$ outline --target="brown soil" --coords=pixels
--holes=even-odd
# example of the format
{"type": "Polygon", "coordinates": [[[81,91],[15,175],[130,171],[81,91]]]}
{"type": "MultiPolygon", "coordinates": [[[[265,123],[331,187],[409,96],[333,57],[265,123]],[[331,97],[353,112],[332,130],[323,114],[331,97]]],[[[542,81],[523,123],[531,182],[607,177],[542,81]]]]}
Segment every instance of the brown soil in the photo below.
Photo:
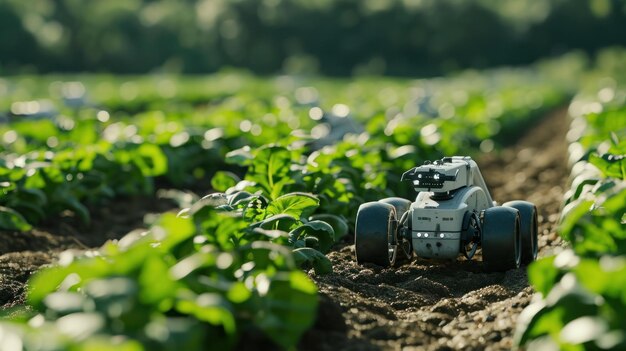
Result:
{"type": "MultiPolygon", "coordinates": [[[[530,302],[533,291],[528,282],[526,267],[501,273],[485,273],[480,261],[460,259],[455,262],[440,262],[424,260],[415,260],[398,268],[384,268],[374,265],[356,265],[354,257],[354,245],[344,244],[328,255],[333,263],[334,273],[323,276],[310,275],[316,282],[322,297],[318,320],[313,330],[308,332],[300,344],[301,349],[314,350],[510,350],[516,321],[519,314],[530,302]]],[[[549,115],[530,130],[512,147],[501,152],[483,156],[478,162],[494,199],[500,203],[516,199],[531,201],[537,205],[539,212],[539,256],[546,256],[564,244],[555,232],[568,174],[565,135],[568,125],[565,110],[560,110],[549,115]]]]}
{"type": "Polygon", "coordinates": [[[101,207],[90,208],[93,218],[91,225],[84,225],[80,223],[73,217],[62,217],[53,223],[46,223],[39,227],[27,232],[12,232],[0,231],[0,309],[11,307],[24,302],[25,292],[25,284],[30,275],[43,265],[51,263],[64,249],[81,249],[98,247],[108,240],[120,238],[131,230],[144,227],[144,216],[150,213],[159,213],[172,209],[174,205],[165,200],[145,197],[135,197],[131,198],[120,199],[101,207]]]}
{"type": "MultiPolygon", "coordinates": [[[[499,273],[484,273],[480,262],[463,260],[448,262],[415,260],[398,268],[384,269],[375,265],[355,265],[353,244],[342,244],[329,254],[334,266],[334,273],[322,276],[310,275],[319,287],[321,303],[316,326],[304,336],[299,348],[306,350],[458,350],[509,350],[512,345],[512,336],[517,316],[529,302],[533,292],[528,283],[525,268],[499,273]]],[[[565,160],[566,151],[565,136],[567,127],[565,109],[548,116],[517,142],[515,146],[481,158],[478,162],[495,200],[502,202],[514,199],[524,199],[535,203],[539,207],[540,256],[547,255],[563,244],[554,232],[568,172],[565,160]]],[[[90,226],[81,225],[69,217],[25,233],[0,232],[0,309],[23,303],[25,283],[30,275],[40,267],[53,261],[61,251],[70,248],[97,247],[107,240],[118,238],[133,229],[142,228],[145,214],[171,210],[174,206],[168,202],[151,198],[132,198],[118,201],[96,209],[93,222],[90,226]]]]}

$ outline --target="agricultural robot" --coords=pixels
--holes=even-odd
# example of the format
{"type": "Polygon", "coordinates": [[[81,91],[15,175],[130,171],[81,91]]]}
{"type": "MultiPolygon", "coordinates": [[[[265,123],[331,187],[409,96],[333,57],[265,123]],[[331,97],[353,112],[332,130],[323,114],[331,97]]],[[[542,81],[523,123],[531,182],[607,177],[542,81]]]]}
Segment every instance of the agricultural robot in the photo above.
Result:
{"type": "Polygon", "coordinates": [[[373,263],[383,266],[389,266],[412,257],[413,251],[418,257],[453,260],[462,253],[469,261],[481,246],[482,260],[487,270],[500,271],[517,268],[536,259],[538,250],[537,235],[537,209],[532,203],[524,201],[511,201],[499,206],[493,201],[476,162],[469,157],[448,157],[413,168],[403,174],[401,180],[411,181],[418,194],[414,202],[396,197],[365,203],[360,206],[357,214],[355,241],[357,263],[373,263]]]}

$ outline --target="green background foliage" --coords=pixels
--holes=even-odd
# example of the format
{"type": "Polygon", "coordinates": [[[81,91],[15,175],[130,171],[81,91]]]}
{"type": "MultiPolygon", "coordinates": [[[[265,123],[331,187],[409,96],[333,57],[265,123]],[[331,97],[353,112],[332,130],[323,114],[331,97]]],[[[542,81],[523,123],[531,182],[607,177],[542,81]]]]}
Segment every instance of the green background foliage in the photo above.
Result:
{"type": "Polygon", "coordinates": [[[538,293],[538,298],[520,315],[516,337],[517,343],[532,348],[555,348],[563,350],[592,350],[603,349],[620,350],[626,347],[626,335],[624,331],[626,311],[626,295],[623,288],[626,281],[626,190],[624,157],[626,153],[626,115],[623,102],[616,103],[613,98],[608,98],[608,92],[620,91],[623,84],[622,80],[592,88],[578,96],[570,106],[572,125],[569,135],[569,160],[572,167],[571,189],[566,193],[564,206],[562,210],[559,234],[569,242],[569,248],[555,256],[544,258],[532,264],[528,271],[530,281],[538,293]]]}
{"type": "Polygon", "coordinates": [[[86,71],[129,73],[160,71],[195,73],[216,71],[226,66],[244,68],[264,74],[282,71],[292,73],[322,73],[328,75],[375,74],[408,75],[429,75],[470,67],[478,68],[507,64],[524,64],[577,49],[592,53],[607,45],[626,45],[626,6],[623,0],[470,0],[466,1],[444,0],[263,0],[189,0],[185,1],[147,0],[74,1],[70,0],[3,0],[0,4],[0,38],[4,48],[0,52],[0,72],[33,71],[39,72],[86,71]]]}

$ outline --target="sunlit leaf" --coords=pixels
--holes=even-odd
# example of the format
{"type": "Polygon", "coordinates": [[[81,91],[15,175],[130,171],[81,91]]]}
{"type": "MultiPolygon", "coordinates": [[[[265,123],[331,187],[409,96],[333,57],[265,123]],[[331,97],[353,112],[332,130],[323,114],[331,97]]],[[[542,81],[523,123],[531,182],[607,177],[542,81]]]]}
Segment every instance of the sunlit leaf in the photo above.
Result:
{"type": "Polygon", "coordinates": [[[225,161],[228,163],[235,164],[241,166],[245,166],[250,164],[253,158],[252,154],[250,153],[250,149],[248,146],[243,148],[231,151],[226,154],[225,161]]]}
{"type": "Polygon", "coordinates": [[[619,179],[626,180],[626,173],[623,172],[626,170],[626,155],[619,155],[605,154],[601,156],[595,154],[591,154],[589,158],[589,162],[593,164],[599,168],[605,175],[605,176],[612,177],[619,179]]]}
{"type": "Polygon", "coordinates": [[[299,222],[296,218],[288,214],[279,214],[266,218],[262,221],[252,224],[250,228],[259,227],[268,230],[279,230],[287,232],[291,230],[293,226],[299,222]]]}
{"type": "Polygon", "coordinates": [[[283,193],[282,189],[286,185],[293,183],[293,180],[288,176],[290,169],[291,157],[291,152],[285,148],[277,146],[268,146],[258,149],[254,157],[254,161],[246,178],[255,182],[261,186],[272,199],[283,193]]]}
{"type": "Polygon", "coordinates": [[[136,156],[134,159],[144,176],[151,177],[162,175],[167,172],[168,166],[167,158],[163,152],[157,145],[145,143],[139,146],[136,151],[136,156]]]}
{"type": "Polygon", "coordinates": [[[269,203],[266,212],[268,216],[280,214],[286,214],[296,218],[308,218],[315,210],[319,205],[319,199],[312,194],[300,193],[291,193],[279,197],[269,203]]]}
{"type": "Polygon", "coordinates": [[[231,311],[232,308],[230,303],[225,298],[220,295],[212,293],[204,293],[191,300],[184,299],[177,302],[176,305],[176,309],[181,313],[192,315],[199,319],[199,320],[207,322],[213,325],[223,327],[227,335],[232,337],[236,331],[236,323],[231,311]]]}
{"type": "Polygon", "coordinates": [[[549,292],[557,281],[558,278],[561,274],[560,270],[554,266],[554,257],[549,257],[536,261],[529,265],[528,270],[528,280],[532,283],[535,290],[543,294],[544,298],[549,292]]]}
{"type": "Polygon", "coordinates": [[[229,188],[236,185],[240,180],[236,175],[230,172],[222,171],[217,171],[211,180],[211,185],[213,189],[220,192],[224,192],[229,188]]]}
{"type": "Polygon", "coordinates": [[[306,330],[314,323],[317,306],[316,286],[301,272],[296,271],[288,273],[282,273],[267,279],[261,284],[266,285],[267,291],[264,295],[267,307],[260,310],[254,318],[255,325],[265,332],[274,342],[286,349],[295,346],[302,334],[306,330]]]}

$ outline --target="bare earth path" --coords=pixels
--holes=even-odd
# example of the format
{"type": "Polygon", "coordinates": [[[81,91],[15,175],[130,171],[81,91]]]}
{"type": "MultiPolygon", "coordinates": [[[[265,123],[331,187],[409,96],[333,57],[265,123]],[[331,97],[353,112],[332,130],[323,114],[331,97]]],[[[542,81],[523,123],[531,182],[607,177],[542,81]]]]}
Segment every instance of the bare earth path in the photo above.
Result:
{"type": "MultiPolygon", "coordinates": [[[[517,316],[530,301],[533,291],[528,283],[525,267],[503,273],[484,273],[479,262],[463,260],[448,263],[420,260],[395,268],[383,269],[377,265],[357,266],[354,261],[354,245],[345,245],[329,255],[333,263],[334,273],[324,276],[311,275],[318,285],[322,300],[318,321],[314,329],[306,334],[300,345],[301,350],[510,350],[517,316]]],[[[568,126],[566,112],[563,108],[551,114],[535,125],[512,147],[504,150],[498,155],[487,155],[478,161],[494,199],[500,203],[516,199],[528,200],[535,203],[539,210],[539,231],[540,257],[550,253],[563,244],[555,232],[560,206],[568,176],[565,135],[568,126]]]]}

